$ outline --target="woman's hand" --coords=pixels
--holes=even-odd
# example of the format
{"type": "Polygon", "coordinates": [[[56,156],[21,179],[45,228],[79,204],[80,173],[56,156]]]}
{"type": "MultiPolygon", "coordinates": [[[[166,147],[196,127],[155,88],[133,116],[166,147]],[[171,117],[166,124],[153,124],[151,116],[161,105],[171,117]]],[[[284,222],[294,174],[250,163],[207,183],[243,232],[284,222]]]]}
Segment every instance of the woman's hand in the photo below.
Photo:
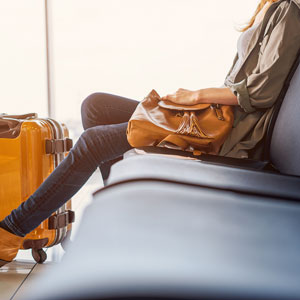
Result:
{"type": "Polygon", "coordinates": [[[165,96],[161,98],[164,102],[165,101],[167,100],[177,104],[186,105],[194,105],[199,103],[199,91],[192,91],[184,89],[178,89],[174,94],[170,94],[165,96]]]}

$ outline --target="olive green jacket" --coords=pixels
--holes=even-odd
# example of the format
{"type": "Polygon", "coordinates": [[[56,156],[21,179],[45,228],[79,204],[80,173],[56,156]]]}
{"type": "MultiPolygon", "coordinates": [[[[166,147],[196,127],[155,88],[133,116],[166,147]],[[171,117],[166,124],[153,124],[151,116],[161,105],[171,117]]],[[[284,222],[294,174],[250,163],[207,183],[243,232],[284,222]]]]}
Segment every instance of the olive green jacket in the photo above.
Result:
{"type": "Polygon", "coordinates": [[[237,97],[239,105],[235,107],[235,120],[232,131],[221,148],[219,155],[226,156],[244,158],[261,158],[263,143],[262,144],[273,109],[274,104],[283,86],[285,80],[293,64],[300,46],[300,0],[279,0],[271,5],[265,15],[263,20],[255,30],[246,52],[245,58],[238,71],[234,79],[231,82],[228,78],[238,58],[237,54],[232,66],[226,77],[224,85],[230,88],[237,97]]]}

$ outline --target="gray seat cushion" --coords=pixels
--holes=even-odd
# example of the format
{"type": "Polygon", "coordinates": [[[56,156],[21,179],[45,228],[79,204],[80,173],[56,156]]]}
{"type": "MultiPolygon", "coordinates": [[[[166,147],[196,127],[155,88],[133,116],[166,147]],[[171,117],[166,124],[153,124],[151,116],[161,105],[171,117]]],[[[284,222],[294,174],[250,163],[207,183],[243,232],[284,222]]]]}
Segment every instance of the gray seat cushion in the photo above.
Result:
{"type": "Polygon", "coordinates": [[[72,247],[61,263],[39,278],[32,287],[31,293],[26,299],[91,299],[101,299],[105,297],[138,296],[159,297],[164,296],[168,299],[188,299],[194,297],[208,299],[300,299],[300,237],[299,233],[300,221],[300,206],[296,204],[268,198],[194,187],[189,185],[158,182],[146,180],[145,181],[125,183],[107,188],[95,195],[94,201],[86,210],[80,230],[72,247]]]}
{"type": "Polygon", "coordinates": [[[128,152],[126,158],[112,166],[110,175],[107,183],[110,184],[126,180],[149,178],[153,178],[163,180],[171,180],[180,182],[189,183],[201,186],[220,189],[243,192],[244,193],[264,195],[275,197],[280,197],[288,199],[300,200],[300,178],[292,176],[280,175],[280,174],[256,171],[240,168],[217,165],[210,163],[200,162],[191,160],[172,158],[160,155],[131,155],[128,152]]]}

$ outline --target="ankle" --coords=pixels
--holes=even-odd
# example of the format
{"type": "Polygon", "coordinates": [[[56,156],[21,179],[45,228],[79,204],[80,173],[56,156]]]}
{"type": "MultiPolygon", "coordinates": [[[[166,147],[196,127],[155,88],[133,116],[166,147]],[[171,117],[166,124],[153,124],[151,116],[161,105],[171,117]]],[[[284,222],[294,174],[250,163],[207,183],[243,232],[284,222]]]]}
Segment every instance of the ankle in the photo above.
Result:
{"type": "MultiPolygon", "coordinates": [[[[22,247],[23,242],[25,237],[21,237],[15,234],[8,231],[2,227],[1,226],[0,229],[0,268],[6,264],[10,262],[16,257],[18,252],[22,247]]],[[[3,222],[1,222],[1,224],[3,227],[3,222]]]]}
{"type": "Polygon", "coordinates": [[[0,220],[0,228],[4,229],[4,230],[8,231],[8,232],[16,235],[16,233],[11,230],[7,225],[3,219],[1,222],[0,220]]]}

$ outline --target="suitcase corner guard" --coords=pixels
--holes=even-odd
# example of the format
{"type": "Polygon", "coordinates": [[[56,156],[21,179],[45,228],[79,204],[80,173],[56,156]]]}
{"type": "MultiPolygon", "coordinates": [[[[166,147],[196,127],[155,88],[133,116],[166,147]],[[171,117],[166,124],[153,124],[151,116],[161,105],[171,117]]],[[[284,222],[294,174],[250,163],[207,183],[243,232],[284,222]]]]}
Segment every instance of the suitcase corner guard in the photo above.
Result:
{"type": "Polygon", "coordinates": [[[70,210],[68,210],[64,212],[59,214],[52,215],[48,220],[48,229],[52,230],[53,229],[58,229],[63,228],[67,226],[75,221],[75,212],[70,210]]]}
{"type": "Polygon", "coordinates": [[[45,147],[46,153],[47,154],[54,154],[68,152],[73,147],[73,143],[72,139],[68,138],[64,139],[48,139],[47,138],[45,147]]]}

